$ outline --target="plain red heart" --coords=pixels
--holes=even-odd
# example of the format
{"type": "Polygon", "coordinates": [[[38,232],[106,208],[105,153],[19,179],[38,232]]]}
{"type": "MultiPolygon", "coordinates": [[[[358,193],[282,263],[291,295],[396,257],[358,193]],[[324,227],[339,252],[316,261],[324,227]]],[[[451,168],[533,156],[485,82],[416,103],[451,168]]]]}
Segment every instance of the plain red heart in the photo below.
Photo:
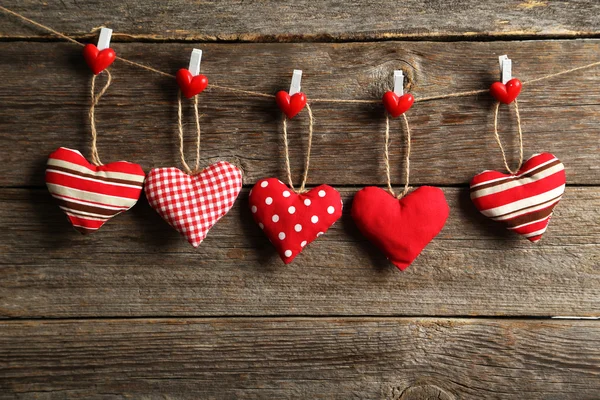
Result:
{"type": "Polygon", "coordinates": [[[351,213],[356,224],[365,237],[385,254],[389,260],[401,270],[405,270],[414,260],[434,237],[441,231],[449,215],[449,209],[442,190],[436,187],[422,186],[399,200],[381,188],[373,187],[367,187],[359,191],[354,198],[351,213]]]}
{"type": "Polygon", "coordinates": [[[202,74],[193,76],[189,70],[183,68],[178,71],[176,75],[176,79],[181,91],[186,98],[191,98],[196,95],[200,94],[208,85],[208,80],[206,76],[202,74]]]}
{"type": "Polygon", "coordinates": [[[327,231],[340,217],[342,213],[342,202],[339,193],[333,188],[327,185],[321,185],[301,194],[297,194],[276,178],[262,179],[254,186],[249,195],[249,205],[255,221],[264,232],[275,247],[285,264],[289,264],[307,245],[327,231]]]}
{"type": "Polygon", "coordinates": [[[391,91],[387,91],[384,95],[382,99],[384,105],[387,111],[391,116],[395,118],[401,115],[407,111],[411,108],[414,102],[414,97],[409,93],[399,96],[395,93],[391,91]]]}
{"type": "Polygon", "coordinates": [[[283,91],[279,91],[276,95],[276,101],[278,106],[285,114],[290,119],[297,115],[305,106],[307,100],[305,94],[300,92],[295,94],[291,97],[288,92],[283,91]]]}
{"type": "Polygon", "coordinates": [[[526,161],[515,175],[509,175],[496,171],[485,171],[475,176],[470,183],[470,196],[477,209],[484,215],[496,221],[503,222],[510,230],[522,235],[532,242],[536,242],[540,240],[548,225],[554,208],[560,200],[565,190],[566,180],[564,165],[553,155],[549,153],[541,153],[533,156],[526,161]]]}
{"type": "Polygon", "coordinates": [[[522,84],[519,79],[513,78],[505,84],[501,82],[495,82],[491,85],[490,90],[490,94],[498,101],[505,104],[509,104],[515,100],[518,96],[522,88],[522,84]]]}
{"type": "Polygon", "coordinates": [[[83,52],[84,58],[89,67],[95,75],[97,75],[108,67],[113,63],[116,58],[116,54],[114,50],[110,48],[107,48],[101,51],[93,44],[87,44],[84,48],[83,52]]]}

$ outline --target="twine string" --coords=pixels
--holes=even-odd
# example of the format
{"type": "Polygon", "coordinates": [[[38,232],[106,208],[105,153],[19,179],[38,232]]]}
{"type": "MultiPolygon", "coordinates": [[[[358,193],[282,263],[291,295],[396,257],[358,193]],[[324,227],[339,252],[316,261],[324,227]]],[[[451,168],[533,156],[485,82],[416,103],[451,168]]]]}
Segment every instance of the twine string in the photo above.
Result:
{"type": "Polygon", "coordinates": [[[88,114],[89,116],[92,140],[91,145],[91,155],[92,163],[96,166],[102,166],[98,153],[97,144],[97,133],[95,121],[95,108],[98,103],[100,99],[105,93],[111,84],[112,80],[112,76],[108,70],[105,70],[107,77],[107,82],[98,94],[95,94],[95,82],[98,75],[93,75],[91,83],[91,91],[90,89],[91,99],[90,106],[88,114]]]}
{"type": "Polygon", "coordinates": [[[510,167],[507,160],[506,154],[498,133],[498,115],[500,103],[498,101],[495,105],[494,112],[494,136],[497,143],[501,151],[505,167],[508,172],[514,175],[519,171],[522,165],[523,161],[523,138],[521,126],[521,120],[517,100],[515,99],[514,103],[515,107],[515,111],[517,119],[517,123],[519,143],[519,162],[517,168],[513,171],[510,167]]]}
{"type": "Polygon", "coordinates": [[[291,173],[289,151],[287,128],[287,117],[283,115],[283,132],[286,170],[289,186],[294,192],[300,194],[306,192],[305,186],[307,181],[312,143],[313,131],[313,126],[314,120],[312,110],[309,104],[307,102],[306,107],[308,113],[309,119],[308,142],[303,175],[300,187],[297,191],[294,186],[291,173]]]}
{"type": "Polygon", "coordinates": [[[196,161],[194,170],[191,169],[185,159],[184,144],[184,140],[182,108],[182,101],[181,90],[178,93],[178,128],[180,160],[185,172],[189,175],[197,174],[199,172],[200,162],[200,146],[201,134],[199,118],[198,101],[198,96],[194,96],[194,103],[195,123],[197,136],[196,137],[196,161]]]}
{"type": "Polygon", "coordinates": [[[406,132],[406,141],[407,145],[405,161],[405,183],[403,191],[398,195],[396,195],[392,187],[391,181],[389,153],[390,121],[389,114],[386,113],[385,145],[384,155],[388,192],[398,199],[400,199],[407,194],[410,188],[409,186],[410,174],[410,164],[411,142],[411,136],[409,123],[405,114],[402,114],[406,132]]]}
{"type": "MultiPolygon", "coordinates": [[[[0,5],[0,10],[16,17],[37,27],[47,31],[63,39],[80,46],[84,46],[84,44],[65,34],[57,31],[50,27],[42,24],[4,7],[0,5]]],[[[469,96],[487,93],[488,89],[475,90],[423,97],[419,98],[415,98],[415,102],[420,102],[451,98],[469,96]]],[[[577,67],[572,68],[543,76],[537,78],[522,82],[523,85],[529,84],[549,79],[566,74],[598,66],[600,66],[600,60],[592,63],[577,67]]],[[[210,92],[211,88],[237,93],[243,95],[267,98],[275,98],[275,95],[267,93],[246,90],[212,84],[207,90],[210,92]]],[[[382,102],[378,99],[344,99],[322,98],[314,98],[310,102],[337,103],[376,104],[382,102]]],[[[116,59],[128,64],[171,78],[175,78],[174,75],[143,64],[120,57],[116,57],[116,59]]]]}

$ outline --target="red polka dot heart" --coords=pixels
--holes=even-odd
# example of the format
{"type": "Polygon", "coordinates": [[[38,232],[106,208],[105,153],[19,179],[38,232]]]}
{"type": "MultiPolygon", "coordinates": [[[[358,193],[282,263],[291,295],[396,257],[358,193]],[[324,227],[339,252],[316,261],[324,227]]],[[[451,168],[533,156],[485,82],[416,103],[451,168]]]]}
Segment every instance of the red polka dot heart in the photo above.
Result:
{"type": "Polygon", "coordinates": [[[297,194],[276,178],[269,178],[258,181],[249,194],[249,205],[255,221],[265,233],[278,252],[284,263],[289,264],[307,245],[327,231],[340,217],[342,213],[342,202],[339,193],[333,188],[327,185],[321,185],[305,193],[297,194]]]}

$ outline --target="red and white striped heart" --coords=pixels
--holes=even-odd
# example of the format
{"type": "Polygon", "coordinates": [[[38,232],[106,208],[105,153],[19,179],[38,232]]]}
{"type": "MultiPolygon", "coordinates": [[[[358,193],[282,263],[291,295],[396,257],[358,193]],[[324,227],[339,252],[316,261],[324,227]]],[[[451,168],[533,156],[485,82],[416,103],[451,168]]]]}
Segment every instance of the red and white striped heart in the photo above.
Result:
{"type": "Polygon", "coordinates": [[[289,264],[310,243],[329,229],[342,214],[342,202],[339,193],[333,188],[327,185],[321,185],[305,193],[297,194],[276,178],[269,178],[258,181],[249,194],[249,203],[251,211],[256,222],[265,233],[278,252],[285,264],[289,264]]]}
{"type": "Polygon", "coordinates": [[[212,226],[231,209],[242,187],[242,172],[235,166],[225,161],[221,161],[211,165],[200,173],[195,175],[189,175],[174,167],[152,169],[148,175],[146,182],[145,191],[148,202],[163,219],[184,236],[193,247],[198,247],[205,237],[212,226]]]}
{"type": "Polygon", "coordinates": [[[87,161],[79,151],[62,147],[50,154],[47,164],[45,178],[48,189],[53,197],[58,201],[60,207],[66,214],[73,227],[83,234],[94,232],[112,217],[133,207],[140,197],[145,175],[141,166],[130,162],[121,161],[99,166],[94,166],[87,161]]]}
{"type": "Polygon", "coordinates": [[[554,208],[561,198],[565,190],[566,178],[563,164],[553,155],[549,153],[541,153],[533,156],[527,160],[516,174],[509,175],[494,171],[485,171],[475,176],[470,183],[470,195],[473,202],[480,212],[491,219],[505,223],[509,230],[515,231],[533,242],[539,241],[546,230],[554,208]]]}

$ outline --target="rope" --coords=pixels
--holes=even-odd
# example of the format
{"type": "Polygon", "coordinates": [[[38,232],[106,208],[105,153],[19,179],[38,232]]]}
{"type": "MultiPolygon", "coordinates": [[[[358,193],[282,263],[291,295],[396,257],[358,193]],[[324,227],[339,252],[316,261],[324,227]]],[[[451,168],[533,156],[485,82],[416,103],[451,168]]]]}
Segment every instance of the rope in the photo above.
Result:
{"type": "Polygon", "coordinates": [[[410,164],[411,142],[411,135],[408,120],[405,114],[402,114],[405,126],[407,146],[405,162],[405,172],[406,178],[403,191],[398,195],[396,195],[392,188],[390,172],[389,147],[390,126],[389,121],[390,121],[389,114],[386,113],[385,145],[384,158],[386,171],[388,191],[399,200],[409,192],[410,164]]]}
{"type": "Polygon", "coordinates": [[[517,121],[518,132],[519,138],[519,162],[518,166],[514,171],[509,167],[505,151],[500,139],[498,132],[498,114],[500,103],[498,102],[496,103],[494,113],[494,133],[495,139],[501,151],[505,167],[508,172],[514,175],[519,171],[522,165],[523,161],[523,138],[521,126],[521,120],[517,101],[516,98],[514,102],[517,121]]]}
{"type": "Polygon", "coordinates": [[[307,153],[306,155],[304,171],[300,188],[297,191],[294,187],[291,173],[289,151],[288,139],[287,132],[287,118],[284,114],[283,119],[283,133],[284,141],[285,157],[286,171],[289,185],[292,190],[296,193],[302,193],[306,192],[305,187],[307,180],[308,173],[309,167],[313,133],[313,126],[314,120],[312,110],[309,104],[306,104],[306,108],[308,112],[309,118],[309,127],[308,138],[307,153]]]}
{"type": "Polygon", "coordinates": [[[112,80],[112,76],[108,70],[105,70],[107,77],[107,81],[105,85],[97,95],[95,93],[95,82],[98,75],[94,75],[91,82],[91,88],[90,92],[91,96],[91,102],[89,110],[89,116],[92,139],[91,148],[91,155],[92,163],[96,166],[102,165],[98,154],[97,143],[97,132],[95,122],[95,108],[98,103],[100,99],[105,93],[111,84],[112,80]]]}

